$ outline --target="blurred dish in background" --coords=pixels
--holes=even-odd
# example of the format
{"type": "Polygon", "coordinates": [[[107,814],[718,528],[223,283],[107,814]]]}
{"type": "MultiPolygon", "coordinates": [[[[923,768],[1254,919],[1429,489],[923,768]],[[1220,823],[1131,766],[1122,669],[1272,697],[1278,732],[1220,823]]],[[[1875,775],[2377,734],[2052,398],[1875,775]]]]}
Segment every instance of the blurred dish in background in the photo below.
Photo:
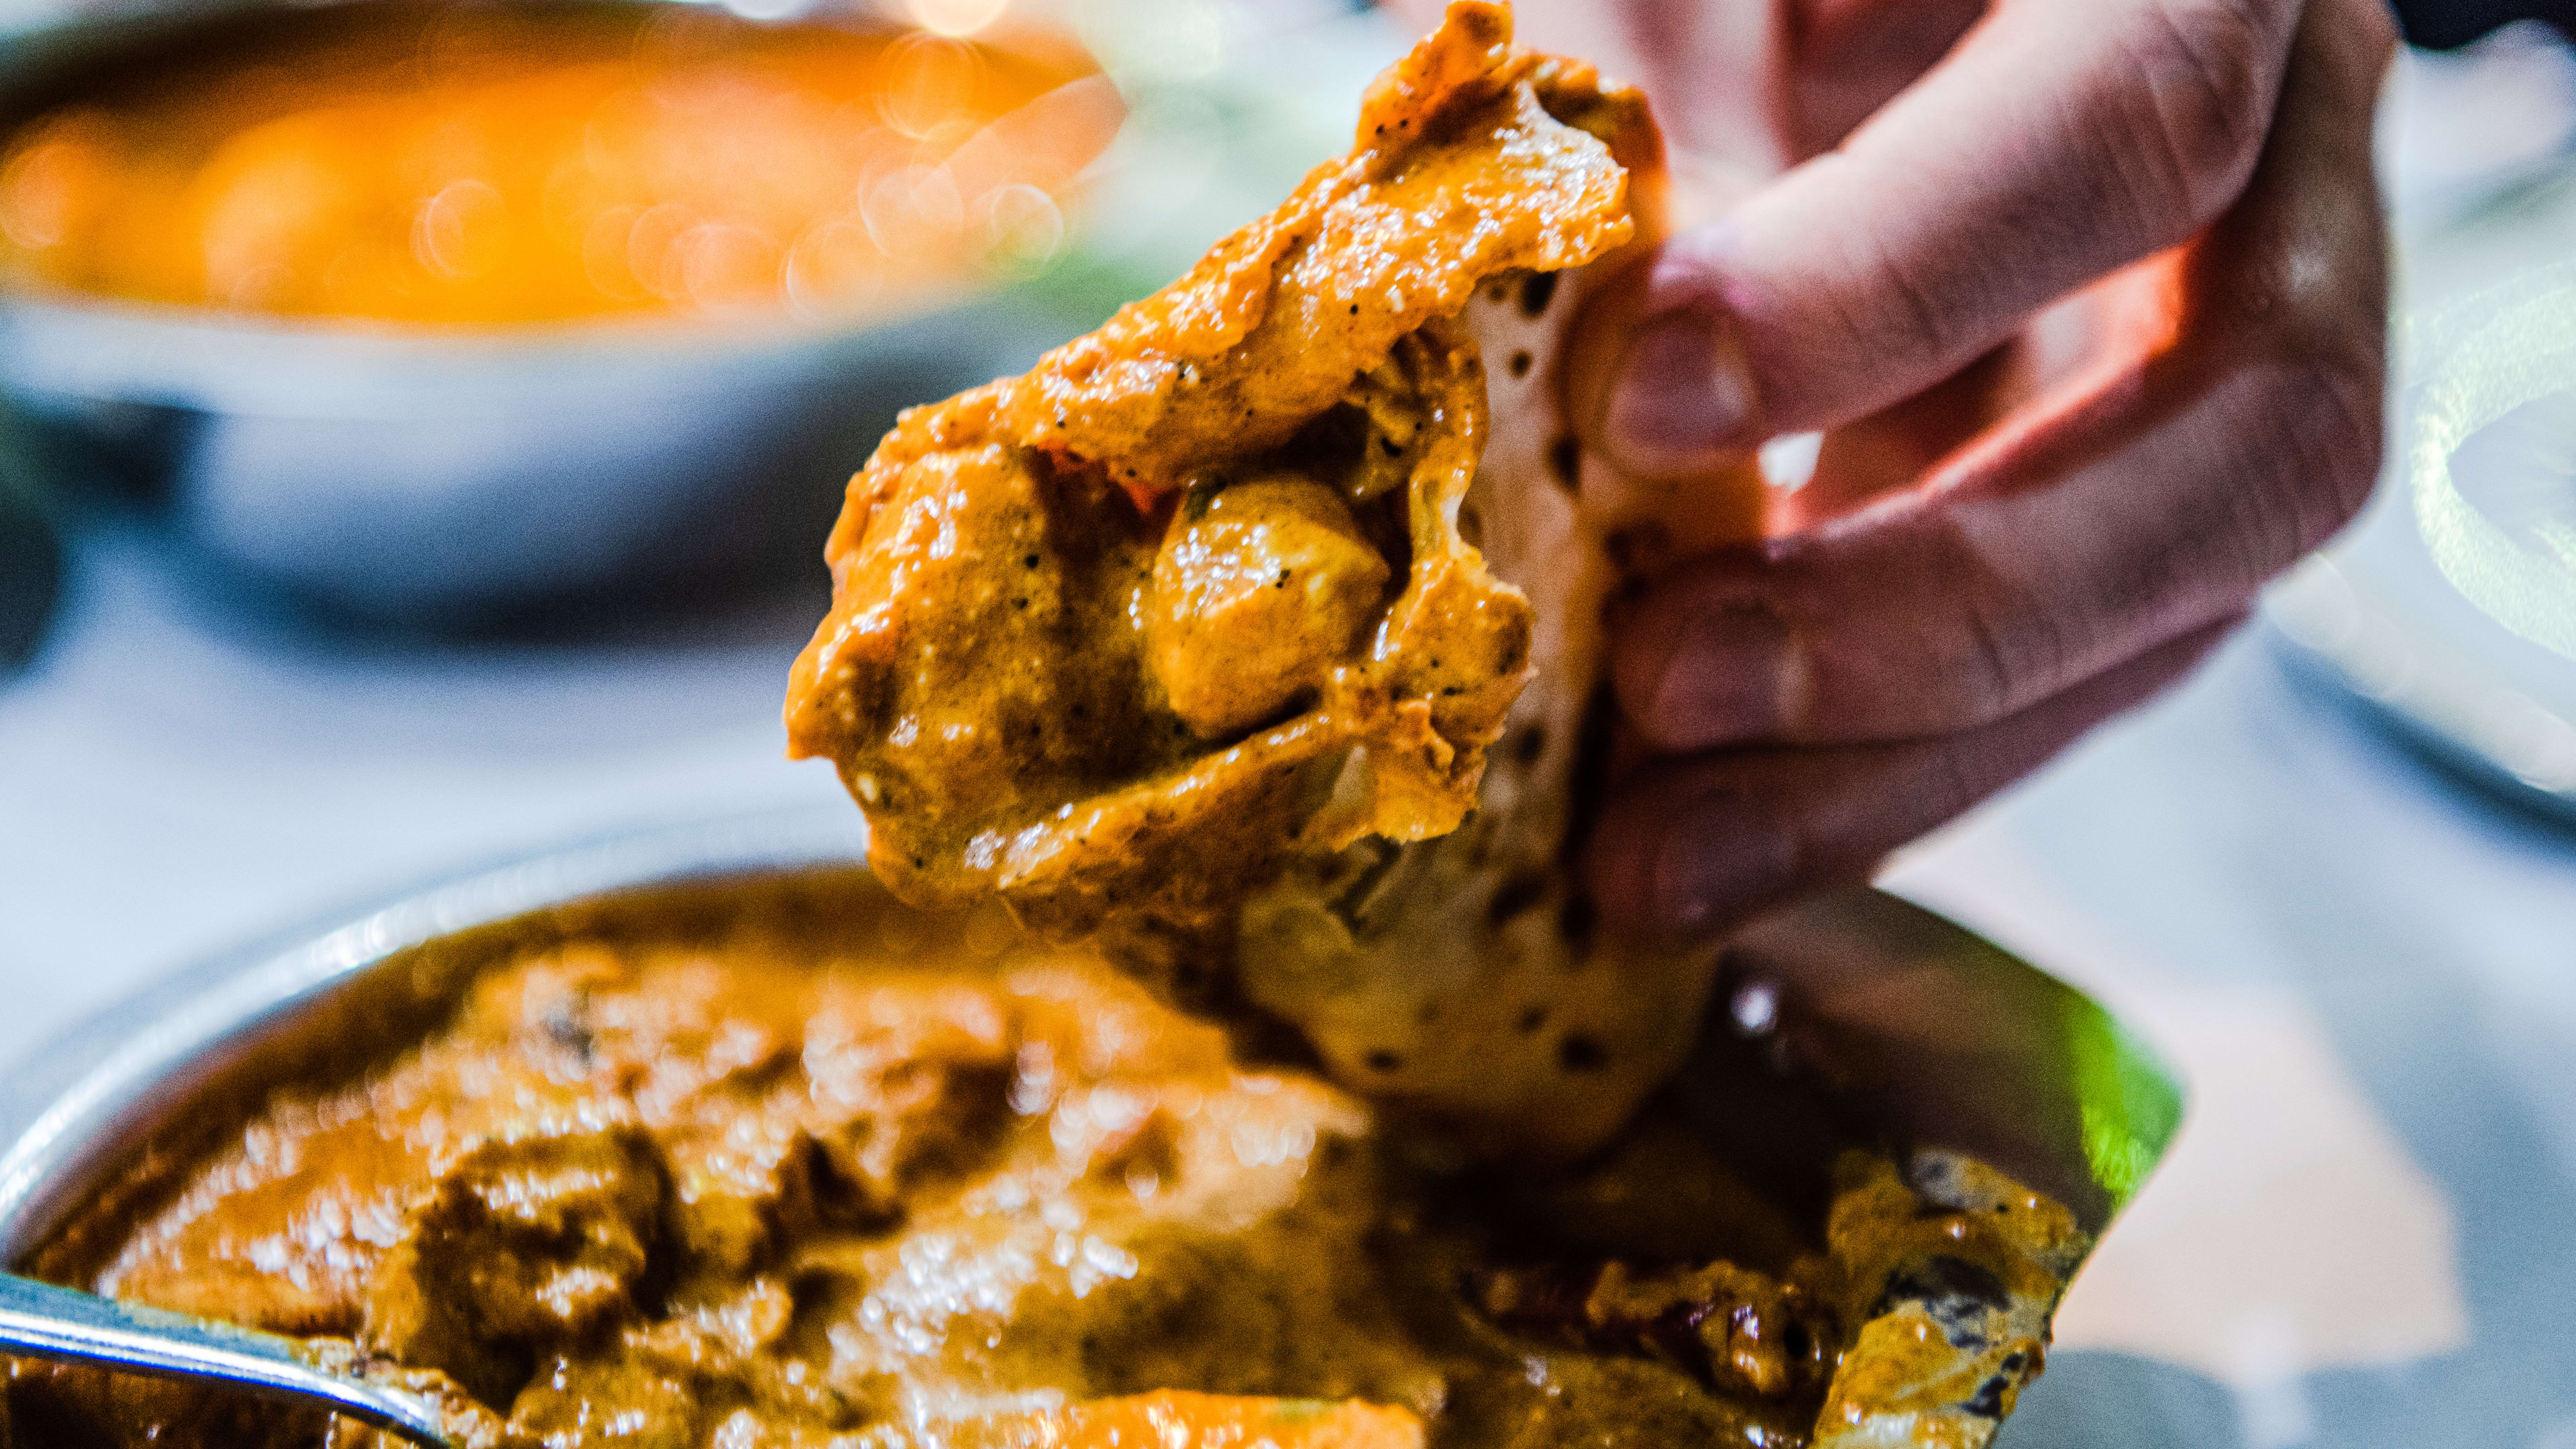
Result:
{"type": "Polygon", "coordinates": [[[2454,54],[2402,53],[2384,110],[2379,157],[2399,235],[2401,304],[2392,331],[2391,445],[2379,492],[2350,530],[2270,591],[2264,612],[2294,666],[2361,701],[2438,759],[2506,797],[2576,819],[2576,261],[2569,261],[2576,224],[2576,51],[2553,29],[2511,25],[2454,54]]]}
{"type": "Polygon", "coordinates": [[[697,6],[578,3],[527,5],[377,3],[237,14],[190,24],[43,86],[43,110],[17,126],[0,167],[0,253],[19,280],[148,302],[399,323],[492,325],[635,313],[735,315],[782,309],[824,318],[917,311],[991,270],[1013,275],[1050,258],[1063,242],[1060,197],[1115,133],[1123,106],[1070,36],[1034,26],[983,27],[984,41],[874,25],[756,22],[697,6]]]}
{"type": "Polygon", "coordinates": [[[625,3],[238,5],[213,18],[144,0],[0,37],[0,120],[20,127],[0,194],[16,285],[0,285],[0,388],[16,423],[1,461],[54,491],[133,500],[180,566],[231,596],[286,600],[343,621],[417,632],[624,615],[821,582],[811,549],[850,472],[900,408],[1008,371],[1145,287],[1084,242],[1079,173],[1117,132],[1125,97],[1066,26],[1028,23],[1034,0],[902,27],[853,19],[755,22],[708,7],[625,3]]]}
{"type": "MultiPolygon", "coordinates": [[[[626,310],[577,312],[602,297],[586,268],[550,320],[448,326],[134,300],[37,278],[0,286],[0,392],[14,418],[0,461],[55,490],[134,499],[175,563],[229,598],[284,599],[336,620],[409,632],[624,617],[636,606],[691,610],[755,590],[821,586],[813,545],[837,509],[844,483],[902,408],[1026,367],[1042,351],[1168,279],[1346,142],[1345,99],[1402,46],[1390,23],[1332,0],[911,0],[906,27],[798,20],[800,4],[475,11],[484,41],[429,29],[405,84],[428,88],[442,46],[489,42],[583,23],[627,31],[657,58],[607,62],[635,75],[695,75],[692,94],[741,98],[627,136],[627,160],[669,152],[708,161],[690,186],[748,188],[776,157],[740,158],[803,124],[791,112],[834,116],[844,148],[893,147],[872,161],[817,154],[869,183],[799,214],[819,235],[800,249],[785,230],[766,301],[719,284],[710,305],[637,295],[626,310]],[[777,69],[718,85],[710,52],[876,45],[874,70],[780,102],[777,69]],[[875,261],[925,215],[962,224],[927,261],[899,274],[875,261]]],[[[113,0],[0,38],[0,124],[28,125],[90,97],[138,94],[141,75],[220,71],[219,58],[170,37],[347,35],[448,12],[388,0],[297,7],[247,0],[216,23],[162,0],[113,0]]],[[[441,200],[456,177],[404,173],[394,129],[330,126],[373,192],[377,219],[353,235],[410,248],[417,239],[435,261],[464,238],[479,202],[441,200]]],[[[722,282],[740,259],[726,233],[648,223],[666,203],[642,206],[627,233],[624,277],[722,282]],[[699,236],[638,263],[637,236],[699,236]]],[[[499,131],[512,154],[546,152],[543,126],[499,131]]],[[[542,183],[482,179],[507,200],[532,183],[541,231],[549,193],[542,183]]],[[[652,190],[586,192],[594,205],[639,206],[652,190]]],[[[328,89],[320,76],[265,79],[273,94],[328,89]]]]}
{"type": "Polygon", "coordinates": [[[2520,188],[2545,182],[2560,169],[2576,137],[2576,53],[2559,33],[2535,20],[2503,27],[2454,53],[2404,49],[2392,69],[2378,142],[2379,158],[2399,232],[2409,242],[2454,225],[2520,188]]]}
{"type": "Polygon", "coordinates": [[[2298,659],[2370,702],[2434,752],[2508,794],[2576,816],[2576,261],[2536,269],[2412,323],[2395,472],[2356,528],[2274,590],[2267,611],[2298,659]]]}

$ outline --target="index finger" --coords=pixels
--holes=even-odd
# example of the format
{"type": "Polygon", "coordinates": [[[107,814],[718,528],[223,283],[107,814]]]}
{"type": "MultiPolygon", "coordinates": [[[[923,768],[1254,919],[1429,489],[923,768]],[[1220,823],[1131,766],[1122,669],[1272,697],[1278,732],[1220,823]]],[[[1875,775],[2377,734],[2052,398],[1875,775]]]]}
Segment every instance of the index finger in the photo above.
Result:
{"type": "Polygon", "coordinates": [[[1945,61],[1830,152],[1802,164],[1716,222],[1678,235],[1587,331],[1632,334],[1586,342],[1595,357],[1626,342],[1623,362],[1573,377],[1577,410],[1608,455],[1642,474],[1687,473],[1777,433],[1832,427],[1924,389],[2004,339],[2034,311],[2116,268],[2185,239],[2217,217],[2245,187],[2269,126],[2299,8],[2294,0],[2127,0],[2081,7],[2052,0],[2004,0],[1945,61]]]}

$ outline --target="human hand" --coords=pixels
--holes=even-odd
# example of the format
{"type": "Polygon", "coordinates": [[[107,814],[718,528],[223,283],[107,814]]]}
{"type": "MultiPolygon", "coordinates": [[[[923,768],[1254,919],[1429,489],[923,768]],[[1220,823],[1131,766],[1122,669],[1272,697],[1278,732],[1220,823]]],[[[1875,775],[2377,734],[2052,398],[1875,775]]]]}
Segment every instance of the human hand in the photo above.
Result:
{"type": "Polygon", "coordinates": [[[2178,678],[2245,612],[2259,586],[2350,519],[2378,469],[2386,281],[2370,119],[2395,32],[2377,0],[1615,0],[1520,0],[1524,42],[1592,57],[1647,84],[1679,152],[1676,169],[1718,219],[1683,231],[1580,323],[1570,405],[1599,448],[1636,474],[1687,477],[1778,434],[1825,431],[1814,479],[1784,502],[1767,543],[1695,561],[1622,610],[1613,669],[1625,715],[1657,757],[1625,778],[1593,835],[1588,869],[1604,910],[1649,929],[1719,930],[1792,893],[1863,878],[1891,850],[2027,772],[2088,728],[2178,678]]]}

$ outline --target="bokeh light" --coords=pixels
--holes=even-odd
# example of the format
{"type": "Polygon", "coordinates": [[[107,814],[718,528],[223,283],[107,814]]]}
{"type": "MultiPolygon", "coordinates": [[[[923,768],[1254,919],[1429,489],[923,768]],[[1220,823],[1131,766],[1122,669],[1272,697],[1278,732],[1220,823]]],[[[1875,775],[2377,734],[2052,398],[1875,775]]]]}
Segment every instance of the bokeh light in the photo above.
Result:
{"type": "Polygon", "coordinates": [[[1011,46],[960,38],[990,28],[1004,8],[994,0],[921,0],[921,29],[754,23],[726,10],[683,5],[508,8],[396,3],[265,17],[172,60],[102,72],[87,99],[23,124],[0,157],[0,264],[28,280],[146,300],[295,315],[476,326],[638,312],[823,317],[898,307],[993,275],[1024,276],[1062,252],[1071,186],[1115,130],[1119,114],[1088,99],[1089,60],[1065,36],[1016,30],[1011,46]]]}
{"type": "Polygon", "coordinates": [[[951,37],[972,36],[992,26],[1008,7],[1008,0],[909,0],[908,9],[915,22],[924,29],[951,37]]]}

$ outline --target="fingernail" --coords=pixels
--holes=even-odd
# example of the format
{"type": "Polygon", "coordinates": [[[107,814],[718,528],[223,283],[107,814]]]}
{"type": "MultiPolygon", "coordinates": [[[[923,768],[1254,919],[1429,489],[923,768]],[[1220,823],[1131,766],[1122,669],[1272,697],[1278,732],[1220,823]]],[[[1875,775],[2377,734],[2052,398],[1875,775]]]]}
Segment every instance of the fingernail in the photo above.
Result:
{"type": "Polygon", "coordinates": [[[1671,646],[1638,724],[1659,746],[1672,751],[1695,751],[1731,743],[1782,736],[1793,726],[1803,688],[1803,670],[1794,633],[1783,619],[1769,609],[1750,605],[1697,616],[1671,646]]]}
{"type": "Polygon", "coordinates": [[[1731,445],[1751,408],[1750,387],[1734,357],[1703,317],[1681,312],[1650,324],[1635,340],[1613,386],[1604,424],[1611,453],[1633,468],[1650,473],[1681,469],[1731,445]]]}
{"type": "Polygon", "coordinates": [[[1686,934],[1732,924],[1785,891],[1793,878],[1796,864],[1793,842],[1731,796],[1717,795],[1685,799],[1672,811],[1655,853],[1649,907],[1667,929],[1686,934]]]}

